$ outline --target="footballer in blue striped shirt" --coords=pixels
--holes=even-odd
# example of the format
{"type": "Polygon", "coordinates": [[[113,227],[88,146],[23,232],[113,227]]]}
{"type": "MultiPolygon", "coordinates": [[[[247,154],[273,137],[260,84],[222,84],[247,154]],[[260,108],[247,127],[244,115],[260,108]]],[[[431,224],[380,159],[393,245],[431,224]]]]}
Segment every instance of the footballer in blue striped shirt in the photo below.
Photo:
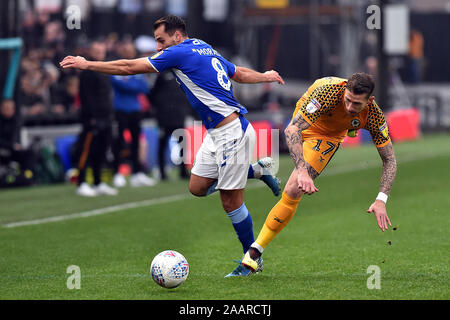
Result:
{"type": "MultiPolygon", "coordinates": [[[[251,160],[255,145],[255,131],[250,123],[245,117],[247,110],[234,98],[232,81],[249,84],[273,82],[284,85],[284,81],[277,71],[272,70],[262,73],[248,68],[235,65],[224,58],[208,44],[201,40],[188,37],[185,22],[178,16],[168,15],[156,21],[153,26],[154,35],[157,45],[157,53],[152,56],[135,59],[123,59],[111,61],[89,61],[80,56],[67,56],[60,63],[61,68],[70,68],[85,69],[113,75],[130,75],[144,73],[158,73],[168,70],[172,71],[192,106],[199,115],[208,133],[196,155],[189,182],[189,191],[196,196],[206,196],[218,190],[225,211],[229,217],[245,254],[254,240],[252,218],[244,202],[244,191],[248,178],[255,178],[264,181],[277,197],[280,193],[280,184],[273,171],[275,161],[269,157],[263,158],[252,164],[251,160]]],[[[240,263],[228,276],[246,276],[252,273],[240,263]]],[[[263,263],[261,258],[257,271],[262,271],[263,263]]]]}

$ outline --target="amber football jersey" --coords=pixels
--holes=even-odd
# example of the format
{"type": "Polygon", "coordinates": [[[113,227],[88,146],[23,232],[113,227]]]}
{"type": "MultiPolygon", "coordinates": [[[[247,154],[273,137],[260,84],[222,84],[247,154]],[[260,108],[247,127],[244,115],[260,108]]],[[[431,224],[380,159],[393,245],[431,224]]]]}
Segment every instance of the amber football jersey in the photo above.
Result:
{"type": "Polygon", "coordinates": [[[325,77],[317,80],[309,87],[307,91],[297,102],[293,117],[299,114],[311,125],[308,129],[304,130],[302,134],[304,140],[325,138],[338,143],[343,141],[348,131],[353,129],[357,130],[363,128],[368,130],[372,137],[374,144],[378,147],[382,147],[388,144],[390,140],[387,124],[384,116],[380,108],[374,101],[367,106],[362,112],[355,116],[349,115],[346,111],[344,101],[344,93],[348,79],[333,77],[325,77]]]}

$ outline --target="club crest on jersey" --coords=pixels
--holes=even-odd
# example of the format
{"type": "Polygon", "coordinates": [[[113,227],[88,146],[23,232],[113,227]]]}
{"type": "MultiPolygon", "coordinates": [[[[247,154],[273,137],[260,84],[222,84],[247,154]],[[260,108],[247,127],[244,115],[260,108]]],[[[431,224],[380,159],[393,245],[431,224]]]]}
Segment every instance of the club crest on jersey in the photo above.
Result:
{"type": "Polygon", "coordinates": [[[164,51],[162,50],[156,53],[152,56],[151,55],[151,59],[155,59],[161,55],[164,51]]]}
{"type": "Polygon", "coordinates": [[[315,99],[312,99],[308,104],[306,107],[306,111],[311,114],[315,112],[321,108],[321,106],[319,102],[315,99]]]}
{"type": "Polygon", "coordinates": [[[352,119],[351,122],[351,126],[355,128],[359,127],[360,125],[360,120],[358,119],[352,119]]]}
{"type": "Polygon", "coordinates": [[[382,133],[383,137],[388,138],[389,132],[388,127],[386,122],[385,121],[383,125],[379,127],[380,132],[382,133]]]}

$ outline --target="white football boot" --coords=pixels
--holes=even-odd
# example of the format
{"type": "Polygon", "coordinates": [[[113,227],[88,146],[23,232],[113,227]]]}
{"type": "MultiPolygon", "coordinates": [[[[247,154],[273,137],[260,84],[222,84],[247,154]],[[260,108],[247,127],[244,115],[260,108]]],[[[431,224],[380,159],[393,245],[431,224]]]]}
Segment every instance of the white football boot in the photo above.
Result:
{"type": "Polygon", "coordinates": [[[94,197],[98,195],[98,194],[97,190],[91,187],[88,183],[84,182],[77,187],[76,194],[80,196],[89,197],[94,197]]]}
{"type": "Polygon", "coordinates": [[[153,186],[156,184],[156,180],[152,179],[142,172],[141,172],[131,175],[130,180],[130,185],[133,187],[143,187],[147,186],[148,187],[153,186]]]}
{"type": "Polygon", "coordinates": [[[107,195],[114,196],[118,194],[118,190],[111,187],[105,183],[104,184],[103,182],[96,186],[95,185],[95,189],[99,195],[107,195]]]}
{"type": "Polygon", "coordinates": [[[114,187],[118,188],[125,187],[126,185],[126,181],[125,177],[121,174],[119,173],[117,173],[114,175],[113,182],[114,187]]]}

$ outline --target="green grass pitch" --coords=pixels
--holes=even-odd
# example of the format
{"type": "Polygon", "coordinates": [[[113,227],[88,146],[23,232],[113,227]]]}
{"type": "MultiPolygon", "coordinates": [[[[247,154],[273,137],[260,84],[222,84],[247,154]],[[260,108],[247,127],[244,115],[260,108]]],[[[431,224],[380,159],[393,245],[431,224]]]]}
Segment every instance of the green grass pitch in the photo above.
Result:
{"type": "MultiPolygon", "coordinates": [[[[74,185],[58,185],[0,191],[0,299],[76,299],[223,300],[248,299],[252,300],[349,299],[450,299],[450,293],[450,215],[450,147],[448,135],[424,136],[417,141],[394,144],[398,165],[397,177],[388,202],[388,214],[396,230],[380,231],[373,216],[365,212],[378,193],[381,161],[374,147],[369,144],[358,148],[342,148],[316,182],[319,193],[303,197],[295,217],[264,252],[265,270],[248,278],[223,278],[236,266],[232,259],[241,259],[242,251],[231,224],[221,206],[217,193],[206,198],[196,198],[188,194],[186,181],[172,180],[150,188],[123,188],[117,197],[80,198],[76,196],[74,185]],[[177,250],[186,257],[190,265],[190,276],[180,288],[168,290],[157,286],[149,275],[150,262],[157,253],[167,249],[177,250]],[[70,264],[79,266],[81,273],[81,289],[67,289],[67,268],[70,264]],[[380,267],[380,289],[368,289],[367,280],[373,274],[366,271],[373,265],[380,267]],[[113,207],[109,212],[92,210],[113,207]],[[122,207],[123,203],[131,203],[130,208],[122,207]]],[[[269,211],[278,200],[260,181],[250,181],[245,200],[253,218],[256,237],[269,211]]],[[[279,178],[285,183],[293,166],[289,157],[283,154],[280,158],[279,178]]]]}

